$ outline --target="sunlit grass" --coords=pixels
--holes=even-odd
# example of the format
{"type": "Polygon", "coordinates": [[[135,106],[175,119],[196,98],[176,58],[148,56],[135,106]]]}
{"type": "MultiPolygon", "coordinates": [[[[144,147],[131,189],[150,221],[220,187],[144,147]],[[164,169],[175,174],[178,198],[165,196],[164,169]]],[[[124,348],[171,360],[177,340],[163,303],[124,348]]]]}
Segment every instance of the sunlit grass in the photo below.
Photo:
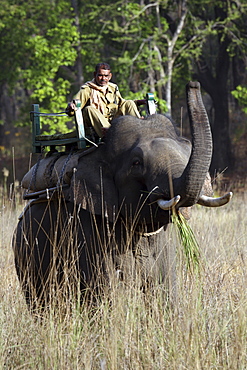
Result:
{"type": "Polygon", "coordinates": [[[207,209],[200,206],[193,207],[190,224],[200,249],[200,274],[188,272],[182,246],[177,246],[177,292],[173,305],[168,301],[164,288],[161,284],[145,294],[131,282],[128,286],[120,282],[110,290],[109,298],[103,298],[95,308],[78,307],[76,303],[68,310],[61,310],[55,307],[42,318],[38,316],[32,317],[28,311],[16,276],[11,245],[11,239],[22,205],[7,199],[1,204],[0,225],[0,268],[1,272],[0,287],[0,360],[1,368],[12,369],[245,369],[247,365],[247,306],[246,273],[247,229],[246,206],[247,196],[234,196],[231,203],[218,209],[207,209]]]}

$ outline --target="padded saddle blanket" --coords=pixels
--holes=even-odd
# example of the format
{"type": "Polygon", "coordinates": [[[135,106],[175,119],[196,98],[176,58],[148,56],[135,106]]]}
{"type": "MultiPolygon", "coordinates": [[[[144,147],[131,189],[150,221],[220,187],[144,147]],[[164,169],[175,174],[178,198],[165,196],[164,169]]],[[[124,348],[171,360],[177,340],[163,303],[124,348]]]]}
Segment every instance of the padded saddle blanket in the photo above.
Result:
{"type": "Polygon", "coordinates": [[[97,149],[93,147],[84,151],[80,151],[70,154],[59,153],[55,153],[42,159],[35,164],[25,175],[22,180],[22,187],[31,191],[38,191],[64,184],[70,184],[70,181],[73,174],[74,169],[76,169],[80,158],[85,155],[97,149]]]}

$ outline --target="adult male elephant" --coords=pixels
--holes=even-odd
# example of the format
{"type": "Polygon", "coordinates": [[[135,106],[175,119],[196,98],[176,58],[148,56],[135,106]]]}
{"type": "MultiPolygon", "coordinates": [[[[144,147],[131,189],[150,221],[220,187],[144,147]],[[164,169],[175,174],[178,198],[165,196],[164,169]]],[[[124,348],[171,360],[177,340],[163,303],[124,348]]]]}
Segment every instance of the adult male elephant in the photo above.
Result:
{"type": "Polygon", "coordinates": [[[20,218],[13,245],[17,272],[29,305],[34,306],[36,299],[42,299],[43,303],[54,289],[54,284],[62,285],[67,281],[80,282],[80,288],[82,292],[97,290],[104,279],[110,276],[109,266],[123,274],[129,261],[134,269],[144,266],[152,278],[165,275],[165,266],[160,259],[164,248],[160,242],[153,248],[152,243],[142,243],[142,239],[166,226],[171,220],[171,212],[177,212],[180,207],[190,207],[197,203],[209,206],[216,206],[224,204],[229,201],[231,194],[215,200],[202,193],[209,181],[207,176],[212,154],[212,141],[210,127],[205,109],[201,98],[199,82],[190,82],[187,86],[187,97],[192,139],[192,143],[178,135],[171,121],[163,115],[153,115],[143,119],[127,116],[116,119],[108,131],[104,142],[97,148],[78,152],[70,156],[52,156],[44,159],[23,180],[24,185],[36,191],[54,186],[59,182],[67,183],[67,188],[59,191],[49,199],[41,197],[28,205],[20,218]],[[156,256],[159,261],[155,269],[156,256]],[[36,184],[31,183],[36,176],[36,184]],[[120,265],[124,260],[125,266],[120,265]]]}

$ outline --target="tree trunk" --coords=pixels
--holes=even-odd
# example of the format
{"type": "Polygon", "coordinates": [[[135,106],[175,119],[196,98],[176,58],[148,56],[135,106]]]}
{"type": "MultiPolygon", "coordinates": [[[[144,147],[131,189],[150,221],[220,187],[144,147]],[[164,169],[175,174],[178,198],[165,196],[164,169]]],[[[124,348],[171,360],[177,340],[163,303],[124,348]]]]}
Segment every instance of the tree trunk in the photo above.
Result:
{"type": "Polygon", "coordinates": [[[167,50],[167,68],[166,66],[167,71],[166,98],[167,107],[168,111],[166,115],[171,116],[171,102],[172,80],[173,68],[176,57],[176,55],[174,55],[174,49],[179,36],[183,30],[188,10],[187,4],[187,0],[183,0],[181,4],[179,5],[181,5],[179,13],[179,21],[174,33],[171,39],[167,38],[168,47],[167,50]]]}
{"type": "Polygon", "coordinates": [[[213,100],[214,110],[213,138],[213,154],[211,168],[212,171],[221,171],[231,166],[232,161],[231,148],[231,143],[229,133],[229,124],[228,101],[228,92],[225,83],[220,83],[217,78],[217,85],[215,94],[211,95],[213,100]]]}
{"type": "MultiPolygon", "coordinates": [[[[83,70],[82,61],[82,57],[81,53],[82,47],[80,39],[76,47],[77,53],[76,68],[77,74],[77,78],[76,85],[78,82],[78,87],[80,87],[84,82],[83,70]]],[[[71,0],[71,4],[73,8],[75,15],[75,24],[80,38],[81,34],[80,21],[79,22],[80,17],[79,13],[77,0],[71,0]]]]}
{"type": "Polygon", "coordinates": [[[209,71],[206,67],[204,68],[201,63],[197,63],[198,71],[198,80],[201,84],[203,88],[211,97],[213,102],[214,110],[214,116],[212,124],[213,142],[213,154],[211,167],[211,171],[221,171],[231,166],[232,162],[231,145],[229,133],[229,124],[228,101],[227,76],[227,71],[223,72],[223,67],[221,72],[214,79],[209,71]]]}
{"type": "MultiPolygon", "coordinates": [[[[228,83],[228,76],[230,65],[230,58],[227,50],[232,40],[226,35],[223,36],[219,30],[218,35],[218,55],[212,57],[208,60],[207,56],[201,58],[197,62],[197,78],[204,90],[209,94],[212,99],[214,108],[214,118],[212,123],[213,141],[213,155],[211,167],[211,171],[222,171],[232,166],[232,157],[230,136],[229,129],[228,83]],[[212,70],[215,70],[215,77],[213,74],[212,70]],[[211,63],[211,69],[208,68],[211,63]],[[213,64],[215,59],[215,66],[213,64]]],[[[223,19],[227,16],[224,9],[215,7],[215,16],[223,19]]]]}

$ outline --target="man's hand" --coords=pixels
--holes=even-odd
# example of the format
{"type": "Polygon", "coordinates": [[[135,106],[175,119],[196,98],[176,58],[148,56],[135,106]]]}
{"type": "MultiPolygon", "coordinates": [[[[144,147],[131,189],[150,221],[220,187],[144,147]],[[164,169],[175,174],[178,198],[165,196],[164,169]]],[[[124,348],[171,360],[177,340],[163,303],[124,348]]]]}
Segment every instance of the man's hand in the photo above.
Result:
{"type": "Polygon", "coordinates": [[[72,102],[68,103],[68,104],[65,110],[66,114],[68,114],[70,116],[74,115],[74,113],[76,110],[76,106],[73,100],[72,102]]]}

